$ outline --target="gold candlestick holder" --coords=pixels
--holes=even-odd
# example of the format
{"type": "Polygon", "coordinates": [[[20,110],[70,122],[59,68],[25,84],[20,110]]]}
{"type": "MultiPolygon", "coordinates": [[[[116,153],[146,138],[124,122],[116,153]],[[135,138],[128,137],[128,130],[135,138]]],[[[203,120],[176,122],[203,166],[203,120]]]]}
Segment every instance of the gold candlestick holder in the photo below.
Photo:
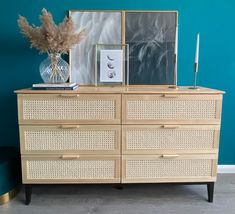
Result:
{"type": "Polygon", "coordinates": [[[193,87],[189,87],[189,89],[197,90],[201,90],[200,89],[197,85],[197,79],[198,67],[198,63],[195,63],[194,66],[194,83],[193,87]]]}

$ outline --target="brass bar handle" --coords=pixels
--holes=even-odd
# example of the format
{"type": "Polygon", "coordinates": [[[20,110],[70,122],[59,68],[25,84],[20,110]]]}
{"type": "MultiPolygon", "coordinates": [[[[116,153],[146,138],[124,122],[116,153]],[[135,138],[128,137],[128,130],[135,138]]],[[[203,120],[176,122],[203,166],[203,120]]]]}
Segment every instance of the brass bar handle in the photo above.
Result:
{"type": "Polygon", "coordinates": [[[165,98],[178,98],[179,96],[180,95],[168,94],[163,94],[162,97],[165,98]]]}
{"type": "Polygon", "coordinates": [[[66,160],[74,160],[79,159],[80,156],[78,155],[63,155],[62,154],[61,159],[66,160]]]}
{"type": "Polygon", "coordinates": [[[60,94],[60,97],[71,98],[75,98],[81,96],[78,94],[60,94]]]}
{"type": "Polygon", "coordinates": [[[62,125],[60,126],[59,127],[59,128],[64,129],[75,129],[80,127],[77,125],[62,125]]]}
{"type": "Polygon", "coordinates": [[[173,155],[162,155],[161,157],[165,159],[169,159],[178,158],[179,156],[180,155],[176,155],[172,154],[173,155]]]}
{"type": "Polygon", "coordinates": [[[162,128],[167,129],[176,129],[181,127],[178,125],[162,125],[162,128]]]}

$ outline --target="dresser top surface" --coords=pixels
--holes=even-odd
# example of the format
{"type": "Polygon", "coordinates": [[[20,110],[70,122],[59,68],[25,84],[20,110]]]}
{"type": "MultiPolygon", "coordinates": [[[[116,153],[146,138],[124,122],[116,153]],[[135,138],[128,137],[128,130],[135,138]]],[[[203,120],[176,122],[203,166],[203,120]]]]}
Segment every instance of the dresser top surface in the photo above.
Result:
{"type": "Polygon", "coordinates": [[[203,87],[199,87],[199,90],[191,89],[187,86],[179,86],[178,89],[170,88],[162,86],[125,86],[119,87],[101,86],[97,87],[93,86],[79,86],[79,88],[75,90],[34,90],[30,88],[26,89],[16,90],[15,93],[20,94],[59,94],[63,93],[74,94],[80,93],[78,94],[96,94],[94,93],[101,94],[163,94],[161,93],[168,94],[218,94],[222,94],[226,93],[224,91],[207,88],[203,87]]]}

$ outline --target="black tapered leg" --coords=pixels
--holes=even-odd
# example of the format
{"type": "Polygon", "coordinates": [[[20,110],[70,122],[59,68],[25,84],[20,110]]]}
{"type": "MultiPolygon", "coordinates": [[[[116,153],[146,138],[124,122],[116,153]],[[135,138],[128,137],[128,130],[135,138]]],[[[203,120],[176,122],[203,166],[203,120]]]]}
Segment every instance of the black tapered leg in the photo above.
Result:
{"type": "Polygon", "coordinates": [[[207,186],[208,198],[208,202],[212,203],[213,202],[214,190],[214,182],[210,182],[212,183],[208,183],[207,186]]]}
{"type": "Polygon", "coordinates": [[[31,185],[26,184],[25,187],[25,204],[28,205],[29,205],[31,201],[32,187],[31,185]]]}

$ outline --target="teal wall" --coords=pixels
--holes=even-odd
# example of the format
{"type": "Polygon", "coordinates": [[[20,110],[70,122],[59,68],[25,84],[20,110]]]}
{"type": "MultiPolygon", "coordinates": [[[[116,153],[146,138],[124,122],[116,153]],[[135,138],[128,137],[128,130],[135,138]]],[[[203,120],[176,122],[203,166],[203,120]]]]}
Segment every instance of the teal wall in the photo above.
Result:
{"type": "Polygon", "coordinates": [[[0,100],[0,134],[1,138],[0,145],[19,145],[17,123],[17,115],[16,96],[12,93],[16,89],[29,87],[34,83],[41,82],[38,69],[38,65],[46,56],[40,55],[34,50],[29,48],[28,42],[20,35],[16,20],[19,14],[26,16],[31,23],[39,24],[38,16],[43,6],[53,13],[56,21],[61,21],[67,10],[72,9],[116,9],[120,10],[124,9],[129,10],[179,10],[179,85],[192,85],[193,79],[193,67],[195,48],[196,33],[201,32],[201,49],[199,71],[198,83],[203,86],[225,90],[226,94],[224,98],[222,127],[219,164],[235,164],[235,140],[234,138],[235,128],[234,124],[235,120],[235,58],[235,15],[234,11],[235,7],[235,1],[231,0],[124,0],[61,0],[57,1],[53,0],[36,1],[30,0],[1,0],[0,7],[0,100]]]}

